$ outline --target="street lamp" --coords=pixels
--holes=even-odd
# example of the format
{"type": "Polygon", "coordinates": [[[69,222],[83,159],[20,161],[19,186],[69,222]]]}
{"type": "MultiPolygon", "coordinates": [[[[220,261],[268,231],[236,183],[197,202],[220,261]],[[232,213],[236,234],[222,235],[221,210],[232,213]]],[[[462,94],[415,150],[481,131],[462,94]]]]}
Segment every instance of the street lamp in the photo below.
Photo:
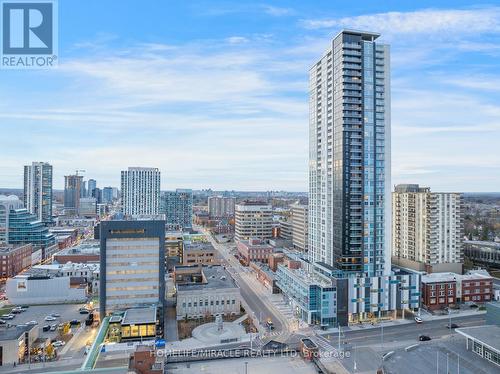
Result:
{"type": "Polygon", "coordinates": [[[249,373],[248,372],[247,370],[248,368],[248,361],[243,362],[245,363],[245,374],[249,373]]]}

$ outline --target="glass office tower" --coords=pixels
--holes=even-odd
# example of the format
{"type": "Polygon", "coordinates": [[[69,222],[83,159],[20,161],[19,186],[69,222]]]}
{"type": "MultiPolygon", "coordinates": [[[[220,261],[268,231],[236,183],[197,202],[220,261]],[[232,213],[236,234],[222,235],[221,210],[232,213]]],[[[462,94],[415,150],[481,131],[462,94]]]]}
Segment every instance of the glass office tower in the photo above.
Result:
{"type": "Polygon", "coordinates": [[[390,76],[389,45],[377,44],[378,33],[344,30],[337,35],[323,56],[310,70],[310,170],[309,255],[312,262],[323,262],[339,269],[347,274],[363,274],[367,276],[387,275],[390,270],[390,235],[391,225],[385,222],[391,217],[390,181],[390,76]]]}

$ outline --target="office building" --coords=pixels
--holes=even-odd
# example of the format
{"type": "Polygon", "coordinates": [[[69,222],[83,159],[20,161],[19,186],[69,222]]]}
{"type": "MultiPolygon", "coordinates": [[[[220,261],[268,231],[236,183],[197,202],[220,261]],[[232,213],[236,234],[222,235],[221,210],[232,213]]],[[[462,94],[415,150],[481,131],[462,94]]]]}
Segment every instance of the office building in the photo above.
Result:
{"type": "Polygon", "coordinates": [[[292,204],[291,207],[292,231],[292,242],[294,248],[307,253],[308,247],[308,206],[299,204],[292,204]]]}
{"type": "Polygon", "coordinates": [[[87,192],[86,197],[94,197],[93,194],[94,189],[97,187],[95,179],[89,179],[87,183],[87,192]]]}
{"type": "Polygon", "coordinates": [[[24,208],[22,203],[17,196],[13,195],[5,196],[7,195],[0,195],[0,243],[9,243],[9,224],[10,212],[14,210],[24,208]]]}
{"type": "Polygon", "coordinates": [[[160,172],[158,168],[130,167],[125,171],[121,171],[122,212],[126,215],[155,215],[159,213],[160,193],[160,172]]]}
{"type": "Polygon", "coordinates": [[[269,257],[273,252],[273,247],[265,241],[261,239],[251,238],[248,240],[241,240],[237,242],[237,248],[241,261],[247,266],[252,262],[259,262],[268,263],[269,257]]]}
{"type": "Polygon", "coordinates": [[[244,201],[235,206],[235,241],[249,240],[250,238],[265,239],[269,239],[273,237],[273,211],[271,205],[263,202],[255,201],[244,201]]]}
{"type": "Polygon", "coordinates": [[[192,190],[188,189],[178,189],[175,191],[167,191],[161,192],[160,201],[160,214],[165,214],[166,222],[168,230],[181,230],[190,229],[192,226],[193,202],[193,197],[192,190]]]}
{"type": "Polygon", "coordinates": [[[44,162],[34,162],[30,165],[24,166],[24,205],[29,212],[37,216],[39,220],[45,223],[50,223],[52,220],[52,201],[53,193],[52,188],[53,170],[52,165],[44,162]]]}
{"type": "Polygon", "coordinates": [[[397,185],[392,197],[393,211],[393,218],[392,263],[417,270],[431,272],[450,272],[461,273],[463,260],[463,216],[462,195],[458,193],[432,193],[429,188],[413,184],[407,185],[397,185]]]}
{"type": "Polygon", "coordinates": [[[187,243],[183,245],[182,254],[182,265],[214,265],[219,264],[219,260],[215,249],[211,243],[207,242],[201,242],[197,243],[187,243]]]}
{"type": "Polygon", "coordinates": [[[114,199],[113,192],[113,188],[111,187],[104,187],[102,191],[102,202],[108,204],[112,203],[114,199]]]}
{"type": "Polygon", "coordinates": [[[289,217],[286,217],[279,220],[279,238],[283,239],[284,240],[292,241],[293,231],[293,226],[292,219],[289,215],[289,217]]]}
{"type": "Polygon", "coordinates": [[[129,221],[101,221],[100,226],[100,290],[99,294],[100,300],[100,319],[104,318],[108,314],[117,310],[123,310],[133,307],[147,305],[156,305],[163,314],[165,291],[165,220],[131,220],[129,221]]]}
{"type": "Polygon", "coordinates": [[[65,177],[64,200],[64,207],[65,215],[77,215],[78,213],[80,198],[86,196],[81,194],[82,192],[83,176],[75,175],[69,175],[65,177]]]}
{"type": "Polygon", "coordinates": [[[229,218],[234,217],[235,211],[235,197],[219,196],[212,196],[208,198],[208,210],[210,218],[211,219],[229,218]]]}
{"type": "Polygon", "coordinates": [[[100,204],[102,203],[102,191],[101,189],[96,187],[96,188],[93,189],[91,196],[93,198],[95,198],[97,203],[100,204]]]}
{"type": "Polygon", "coordinates": [[[8,225],[6,228],[5,237],[8,244],[27,244],[31,243],[34,247],[41,247],[45,249],[55,245],[55,238],[53,234],[49,233],[48,229],[35,215],[31,214],[24,208],[20,209],[13,209],[9,211],[8,225]]]}
{"type": "Polygon", "coordinates": [[[380,35],[376,33],[344,30],[335,37],[321,59],[310,70],[310,96],[309,243],[309,257],[312,262],[323,262],[347,273],[379,276],[390,273],[390,260],[391,226],[387,223],[391,216],[390,191],[391,164],[390,153],[390,75],[389,46],[375,42],[380,35]]]}
{"type": "Polygon", "coordinates": [[[464,242],[464,258],[472,262],[475,266],[484,267],[488,267],[500,269],[500,242],[484,241],[470,241],[468,240],[464,242]]]}
{"type": "MultiPolygon", "coordinates": [[[[96,217],[97,211],[97,202],[96,198],[92,197],[89,197],[85,198],[80,198],[79,205],[79,216],[84,217],[96,217]]],[[[94,191],[95,193],[95,188],[94,191]]]]}
{"type": "Polygon", "coordinates": [[[241,312],[241,299],[240,290],[229,273],[225,270],[223,266],[176,266],[174,272],[174,279],[177,291],[176,315],[178,320],[185,318],[203,318],[208,316],[225,315],[239,315],[241,312]]]}

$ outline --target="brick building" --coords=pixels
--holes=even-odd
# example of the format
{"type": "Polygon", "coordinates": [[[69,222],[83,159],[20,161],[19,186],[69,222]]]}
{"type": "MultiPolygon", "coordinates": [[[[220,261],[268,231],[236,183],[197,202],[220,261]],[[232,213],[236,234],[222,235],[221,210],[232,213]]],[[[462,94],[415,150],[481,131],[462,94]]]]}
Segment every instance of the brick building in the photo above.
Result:
{"type": "Polygon", "coordinates": [[[421,299],[423,307],[429,310],[435,310],[442,309],[453,306],[457,303],[457,274],[451,273],[432,273],[421,277],[421,299]]]}
{"type": "Polygon", "coordinates": [[[458,297],[460,301],[466,303],[466,302],[481,303],[490,302],[493,298],[493,278],[488,275],[480,273],[472,273],[474,272],[459,276],[461,285],[460,289],[460,293],[458,297]]]}
{"type": "Polygon", "coordinates": [[[259,262],[268,263],[269,257],[273,252],[273,247],[265,241],[260,239],[251,238],[247,241],[238,241],[237,244],[238,253],[240,257],[244,264],[248,266],[251,261],[259,262]]]}
{"type": "Polygon", "coordinates": [[[32,264],[32,244],[23,244],[21,245],[8,245],[0,246],[0,278],[8,278],[13,277],[28,267],[32,264]]]}

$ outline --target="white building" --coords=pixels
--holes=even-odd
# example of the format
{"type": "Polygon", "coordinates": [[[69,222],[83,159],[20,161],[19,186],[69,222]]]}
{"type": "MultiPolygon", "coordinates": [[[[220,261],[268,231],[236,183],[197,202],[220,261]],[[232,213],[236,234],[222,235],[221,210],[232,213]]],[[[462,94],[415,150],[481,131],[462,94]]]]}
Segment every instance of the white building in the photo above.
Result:
{"type": "Polygon", "coordinates": [[[24,205],[29,212],[36,215],[40,221],[47,222],[51,222],[52,218],[52,178],[53,170],[52,165],[45,162],[33,162],[32,165],[28,165],[24,166],[24,205]]]}
{"type": "Polygon", "coordinates": [[[58,277],[35,275],[18,275],[15,277],[9,278],[6,283],[6,294],[9,301],[15,305],[37,305],[50,304],[75,303],[85,302],[87,295],[87,287],[71,287],[70,282],[70,276],[64,276],[58,277]]]}
{"type": "Polygon", "coordinates": [[[127,215],[155,215],[159,213],[160,195],[160,172],[158,168],[134,167],[130,167],[125,171],[121,171],[122,212],[127,215]]]}
{"type": "Polygon", "coordinates": [[[251,238],[266,239],[272,238],[273,217],[273,213],[271,205],[261,202],[246,201],[240,203],[235,206],[235,240],[239,241],[243,240],[247,240],[251,238]]]}
{"type": "Polygon", "coordinates": [[[304,252],[307,252],[308,246],[308,206],[299,204],[291,204],[292,232],[292,241],[294,248],[295,248],[304,252]]]}
{"type": "Polygon", "coordinates": [[[391,213],[390,195],[391,191],[390,102],[390,69],[389,46],[378,42],[379,33],[344,30],[333,39],[322,57],[310,68],[309,75],[310,110],[309,183],[309,259],[313,262],[323,262],[347,273],[378,276],[390,273],[391,213]]]}
{"type": "Polygon", "coordinates": [[[396,264],[418,270],[424,270],[430,272],[444,272],[449,271],[461,273],[463,258],[463,218],[462,195],[458,193],[433,193],[426,187],[422,188],[415,184],[396,186],[392,199],[393,209],[393,246],[392,261],[396,264]]]}
{"type": "Polygon", "coordinates": [[[208,198],[208,209],[210,218],[224,218],[233,217],[235,213],[235,197],[217,196],[212,196],[208,198]]]}
{"type": "Polygon", "coordinates": [[[222,315],[235,315],[240,314],[241,300],[240,290],[229,273],[221,266],[181,266],[175,268],[175,272],[177,293],[177,303],[176,312],[178,320],[185,318],[197,318],[209,316],[222,315]],[[201,278],[201,282],[192,283],[183,281],[185,276],[187,280],[194,271],[201,278]]]}

